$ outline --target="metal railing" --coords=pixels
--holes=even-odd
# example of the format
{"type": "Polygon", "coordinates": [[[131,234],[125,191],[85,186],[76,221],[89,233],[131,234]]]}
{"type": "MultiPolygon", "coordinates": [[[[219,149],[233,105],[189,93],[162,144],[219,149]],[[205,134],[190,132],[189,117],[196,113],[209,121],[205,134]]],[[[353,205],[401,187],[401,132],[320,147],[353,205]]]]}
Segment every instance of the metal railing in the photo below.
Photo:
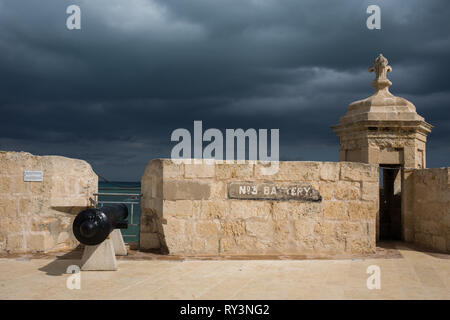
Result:
{"type": "MultiPolygon", "coordinates": [[[[100,208],[107,204],[117,204],[122,203],[130,206],[130,215],[129,226],[139,226],[139,222],[134,221],[134,213],[135,211],[134,206],[140,204],[140,199],[142,196],[142,194],[130,193],[94,193],[94,202],[95,208],[100,208]],[[122,201],[118,200],[99,200],[99,196],[106,197],[114,196],[119,197],[117,196],[125,197],[129,197],[131,198],[122,201]]],[[[135,235],[122,235],[125,237],[132,237],[135,235]]]]}

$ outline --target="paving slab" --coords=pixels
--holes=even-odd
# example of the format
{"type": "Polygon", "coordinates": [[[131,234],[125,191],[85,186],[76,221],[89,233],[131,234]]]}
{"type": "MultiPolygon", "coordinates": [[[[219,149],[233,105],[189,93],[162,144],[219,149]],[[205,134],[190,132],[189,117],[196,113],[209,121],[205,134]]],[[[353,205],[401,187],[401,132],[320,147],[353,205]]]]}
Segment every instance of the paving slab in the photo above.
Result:
{"type": "Polygon", "coordinates": [[[450,255],[427,252],[400,243],[391,248],[379,248],[378,254],[365,257],[308,257],[270,256],[248,257],[241,256],[229,257],[197,257],[165,256],[133,252],[129,256],[118,258],[118,271],[80,271],[80,289],[68,289],[66,283],[70,275],[66,271],[70,265],[80,265],[80,252],[73,252],[29,255],[3,255],[0,259],[0,299],[239,299],[445,299],[450,300],[450,255]],[[366,269],[372,265],[379,266],[381,273],[381,288],[369,290],[366,283],[369,276],[366,269]]]}

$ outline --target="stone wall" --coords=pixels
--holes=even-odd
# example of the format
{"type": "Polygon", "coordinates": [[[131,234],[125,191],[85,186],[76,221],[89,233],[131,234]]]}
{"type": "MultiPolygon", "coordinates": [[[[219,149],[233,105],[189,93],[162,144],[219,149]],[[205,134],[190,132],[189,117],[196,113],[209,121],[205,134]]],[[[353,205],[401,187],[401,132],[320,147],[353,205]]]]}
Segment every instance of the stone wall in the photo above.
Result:
{"type": "Polygon", "coordinates": [[[176,164],[168,159],[155,159],[148,163],[142,179],[142,188],[140,246],[141,250],[158,249],[165,253],[176,254],[295,254],[318,253],[369,253],[375,250],[378,208],[379,204],[379,175],[377,166],[359,163],[341,162],[279,162],[279,172],[270,176],[262,174],[263,164],[247,161],[243,164],[229,164],[213,162],[208,164],[176,164]],[[229,199],[226,186],[231,182],[269,182],[282,184],[307,183],[319,191],[322,198],[321,202],[313,202],[293,200],[253,200],[229,199]]]}
{"type": "Polygon", "coordinates": [[[93,198],[93,193],[97,192],[98,180],[90,165],[85,161],[57,156],[36,156],[23,152],[0,152],[0,252],[39,252],[71,248],[76,247],[78,243],[72,234],[72,222],[76,213],[90,205],[93,198]],[[43,171],[43,182],[24,182],[24,170],[43,171]]]}
{"type": "Polygon", "coordinates": [[[423,247],[443,252],[450,252],[450,168],[440,168],[436,169],[405,169],[402,196],[403,237],[405,241],[413,242],[423,247]]]}

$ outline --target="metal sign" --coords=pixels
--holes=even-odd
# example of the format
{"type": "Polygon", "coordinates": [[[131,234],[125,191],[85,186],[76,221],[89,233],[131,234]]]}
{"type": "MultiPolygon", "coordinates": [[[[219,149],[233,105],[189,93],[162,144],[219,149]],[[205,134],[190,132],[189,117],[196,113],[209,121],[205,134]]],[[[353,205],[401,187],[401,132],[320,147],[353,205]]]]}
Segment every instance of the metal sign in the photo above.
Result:
{"type": "Polygon", "coordinates": [[[43,180],[43,171],[24,171],[24,181],[27,182],[42,182],[43,180]]]}
{"type": "Polygon", "coordinates": [[[289,200],[320,202],[322,198],[318,190],[314,189],[310,184],[304,183],[300,183],[280,184],[272,182],[229,182],[227,188],[229,199],[256,200],[289,200]]]}

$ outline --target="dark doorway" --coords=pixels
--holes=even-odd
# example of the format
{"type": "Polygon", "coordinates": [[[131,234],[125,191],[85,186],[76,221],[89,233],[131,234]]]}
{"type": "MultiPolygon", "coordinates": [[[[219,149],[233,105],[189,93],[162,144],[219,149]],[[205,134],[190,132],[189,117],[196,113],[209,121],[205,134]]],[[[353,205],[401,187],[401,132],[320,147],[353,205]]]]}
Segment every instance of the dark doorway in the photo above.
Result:
{"type": "Polygon", "coordinates": [[[401,240],[401,167],[397,165],[380,165],[380,233],[380,240],[401,240]]]}

